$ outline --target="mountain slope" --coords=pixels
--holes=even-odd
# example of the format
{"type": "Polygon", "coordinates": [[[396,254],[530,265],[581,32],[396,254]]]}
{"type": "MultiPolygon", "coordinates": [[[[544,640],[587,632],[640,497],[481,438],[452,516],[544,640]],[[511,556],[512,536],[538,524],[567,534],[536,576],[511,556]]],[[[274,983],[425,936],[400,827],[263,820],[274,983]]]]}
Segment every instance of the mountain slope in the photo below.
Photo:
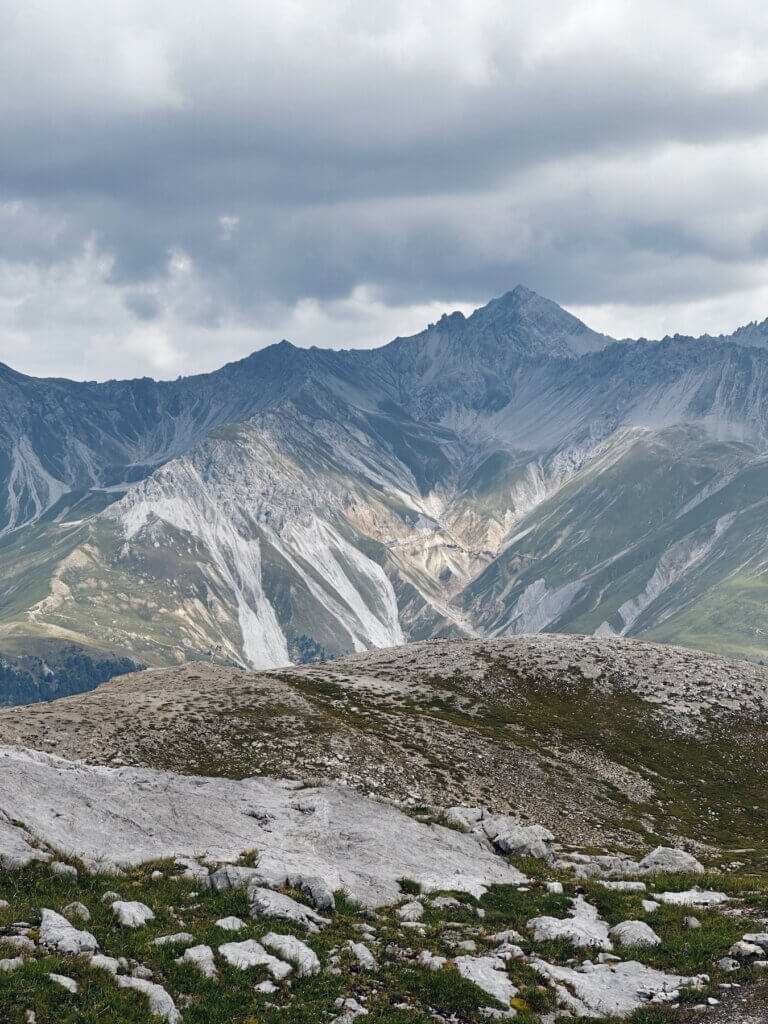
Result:
{"type": "Polygon", "coordinates": [[[157,665],[206,656],[261,668],[439,636],[503,635],[542,629],[652,636],[760,659],[767,654],[764,504],[768,418],[768,357],[761,325],[751,325],[729,338],[613,342],[527,289],[519,288],[468,317],[453,313],[418,335],[372,351],[299,350],[284,342],[212,374],[169,382],[135,381],[102,384],[38,381],[0,370],[0,385],[9,411],[2,424],[5,493],[0,548],[0,651],[31,652],[51,640],[157,665]]]}

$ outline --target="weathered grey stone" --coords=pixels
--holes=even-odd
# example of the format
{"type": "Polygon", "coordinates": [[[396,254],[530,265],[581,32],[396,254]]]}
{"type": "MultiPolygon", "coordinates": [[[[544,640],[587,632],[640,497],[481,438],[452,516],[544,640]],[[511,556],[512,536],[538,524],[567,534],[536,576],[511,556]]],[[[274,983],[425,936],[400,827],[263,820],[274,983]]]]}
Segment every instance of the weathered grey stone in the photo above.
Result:
{"type": "Polygon", "coordinates": [[[326,879],[318,875],[288,874],[288,885],[300,890],[308,895],[317,910],[323,912],[334,911],[336,904],[333,888],[326,879]]]}
{"type": "Polygon", "coordinates": [[[694,856],[683,850],[659,846],[652,851],[639,862],[638,873],[656,874],[661,873],[704,873],[704,867],[694,856]]]}
{"type": "Polygon", "coordinates": [[[58,877],[67,879],[73,881],[77,881],[78,875],[77,869],[73,866],[59,861],[56,861],[50,864],[51,873],[58,877]]]}
{"type": "Polygon", "coordinates": [[[120,967],[120,963],[118,959],[101,954],[94,954],[89,961],[91,967],[106,971],[114,976],[118,974],[120,967]]]}
{"type": "Polygon", "coordinates": [[[49,973],[48,975],[49,979],[73,994],[77,994],[79,990],[79,986],[76,980],[60,974],[54,973],[49,973]]]}
{"type": "Polygon", "coordinates": [[[15,950],[20,953],[34,953],[36,948],[35,942],[26,935],[9,935],[5,936],[0,936],[0,947],[6,947],[15,950]]]}
{"type": "Polygon", "coordinates": [[[84,953],[94,953],[98,951],[98,944],[96,938],[89,932],[75,929],[63,916],[50,909],[43,909],[39,934],[40,944],[47,948],[66,955],[78,955],[84,953]]]}
{"type": "Polygon", "coordinates": [[[241,931],[245,926],[245,922],[238,917],[234,916],[229,916],[215,921],[215,926],[226,931],[241,931]]]}
{"type": "Polygon", "coordinates": [[[246,970],[255,966],[264,966],[275,980],[281,980],[288,976],[293,970],[292,966],[269,953],[262,945],[254,940],[247,940],[243,942],[227,943],[219,946],[218,952],[230,965],[241,970],[246,970]]]}
{"type": "MultiPolygon", "coordinates": [[[[399,894],[398,879],[452,878],[465,891],[477,891],[485,885],[523,881],[521,873],[468,836],[451,829],[419,823],[388,804],[370,800],[343,786],[326,786],[296,795],[295,784],[260,778],[241,780],[198,778],[147,769],[94,767],[15,747],[0,747],[0,803],[8,816],[25,822],[28,833],[66,855],[104,869],[168,858],[204,858],[212,862],[235,861],[244,850],[258,849],[261,855],[256,869],[263,874],[279,863],[285,873],[322,878],[333,889],[343,888],[370,907],[395,902],[399,894]],[[271,818],[253,817],[253,807],[263,808],[271,818]]],[[[37,858],[19,830],[2,822],[2,833],[9,832],[20,863],[37,858]]],[[[10,844],[0,839],[0,857],[10,844]]]]}
{"type": "Polygon", "coordinates": [[[366,945],[362,943],[349,940],[346,945],[350,949],[361,968],[371,971],[377,970],[378,966],[376,959],[366,945]]]}
{"type": "Polygon", "coordinates": [[[701,988],[703,983],[700,977],[691,978],[663,973],[631,960],[612,965],[591,965],[587,968],[575,969],[550,964],[535,958],[530,964],[539,974],[553,985],[561,1005],[577,1015],[588,1017],[614,1016],[620,1018],[627,1017],[651,1001],[671,1001],[677,997],[682,987],[701,988]]]}
{"type": "Polygon", "coordinates": [[[253,918],[269,917],[293,922],[307,927],[309,931],[314,932],[330,923],[329,919],[320,916],[317,912],[286,895],[256,885],[249,890],[250,913],[253,918]]]}
{"type": "Polygon", "coordinates": [[[72,902],[63,908],[62,914],[68,918],[77,917],[86,922],[91,921],[91,915],[89,910],[82,902],[72,902]]]}
{"type": "Polygon", "coordinates": [[[282,959],[294,965],[297,977],[311,976],[319,973],[321,969],[321,964],[315,952],[302,941],[294,936],[270,932],[261,937],[262,944],[282,959]]]}
{"type": "Polygon", "coordinates": [[[437,971],[443,968],[448,961],[446,957],[441,956],[434,954],[426,950],[422,950],[417,958],[417,962],[421,965],[432,971],[437,971]]]}
{"type": "Polygon", "coordinates": [[[195,940],[193,935],[187,932],[180,932],[172,934],[157,937],[152,941],[152,945],[158,946],[167,945],[188,945],[194,943],[195,940]]]}
{"type": "Polygon", "coordinates": [[[563,938],[578,947],[589,947],[610,952],[613,948],[608,932],[608,924],[599,918],[597,909],[584,901],[582,897],[577,897],[571,901],[572,909],[568,918],[562,919],[546,916],[535,917],[527,922],[527,927],[533,931],[534,940],[538,942],[563,938]]]}
{"type": "Polygon", "coordinates": [[[488,956],[483,957],[461,956],[455,959],[456,966],[461,976],[473,982],[479,987],[502,1003],[508,1005],[510,1000],[518,994],[518,990],[508,977],[504,962],[496,957],[488,956]]]}
{"type": "Polygon", "coordinates": [[[169,1024],[179,1024],[181,1016],[168,992],[161,985],[142,979],[126,976],[118,976],[115,980],[118,987],[122,989],[131,989],[142,994],[147,998],[151,1013],[156,1016],[161,1017],[169,1024]]]}
{"type": "Polygon", "coordinates": [[[639,881],[618,881],[600,880],[599,884],[604,888],[615,891],[641,892],[646,890],[646,883],[639,881]]]}
{"type": "Polygon", "coordinates": [[[696,888],[680,892],[668,892],[653,894],[653,898],[660,903],[682,906],[697,906],[701,907],[716,906],[728,901],[729,897],[721,892],[703,890],[696,888]]]}
{"type": "Polygon", "coordinates": [[[418,921],[423,917],[424,911],[424,906],[419,900],[413,900],[401,906],[397,910],[397,914],[401,921],[407,921],[409,922],[418,921]]]}
{"type": "Polygon", "coordinates": [[[730,955],[741,960],[747,960],[752,957],[759,958],[764,954],[763,946],[744,940],[740,940],[732,945],[729,950],[730,955]]]}
{"type": "Polygon", "coordinates": [[[198,945],[187,948],[179,959],[175,960],[177,964],[190,964],[198,969],[203,976],[209,979],[214,979],[219,975],[215,965],[213,950],[207,945],[198,945]]]}
{"type": "Polygon", "coordinates": [[[5,972],[7,973],[22,967],[24,963],[24,958],[20,956],[12,958],[0,958],[0,972],[5,972]]]}
{"type": "Polygon", "coordinates": [[[116,901],[112,904],[111,909],[120,926],[134,929],[141,927],[155,918],[154,912],[144,903],[137,901],[116,901]]]}
{"type": "Polygon", "coordinates": [[[525,826],[515,819],[505,816],[491,816],[482,820],[482,830],[500,852],[516,856],[527,856],[547,860],[554,860],[552,848],[554,836],[548,829],[539,825],[525,826]]]}
{"type": "Polygon", "coordinates": [[[637,920],[628,920],[618,924],[609,930],[610,938],[622,946],[649,947],[660,945],[661,939],[648,924],[637,920]]]}
{"type": "MultiPolygon", "coordinates": [[[[52,855],[33,846],[33,838],[26,830],[14,825],[0,812],[0,868],[9,871],[20,870],[37,861],[50,861],[52,855]]],[[[3,779],[0,775],[0,787],[3,779]]],[[[0,766],[0,773],[4,770],[0,766]]]]}
{"type": "Polygon", "coordinates": [[[234,889],[247,889],[248,885],[255,880],[261,880],[261,873],[254,868],[232,865],[224,865],[206,877],[207,882],[211,889],[218,893],[234,889]]]}

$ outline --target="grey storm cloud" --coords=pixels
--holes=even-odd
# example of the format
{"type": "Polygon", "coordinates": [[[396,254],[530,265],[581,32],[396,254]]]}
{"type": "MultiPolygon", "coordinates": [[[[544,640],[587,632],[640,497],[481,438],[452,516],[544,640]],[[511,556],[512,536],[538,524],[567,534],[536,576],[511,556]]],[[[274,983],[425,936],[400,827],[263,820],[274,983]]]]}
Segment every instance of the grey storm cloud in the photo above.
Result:
{"type": "Polygon", "coordinates": [[[768,13],[757,0],[663,3],[658,0],[552,0],[548,3],[451,0],[380,3],[297,0],[279,6],[231,0],[195,4],[76,0],[64,7],[6,0],[0,20],[0,358],[27,370],[88,376],[204,370],[284,335],[302,344],[369,345],[418,327],[443,305],[471,308],[521,281],[593,318],[596,327],[616,333],[651,333],[679,315],[677,330],[723,329],[768,312],[768,201],[762,179],[768,148],[768,13]]]}

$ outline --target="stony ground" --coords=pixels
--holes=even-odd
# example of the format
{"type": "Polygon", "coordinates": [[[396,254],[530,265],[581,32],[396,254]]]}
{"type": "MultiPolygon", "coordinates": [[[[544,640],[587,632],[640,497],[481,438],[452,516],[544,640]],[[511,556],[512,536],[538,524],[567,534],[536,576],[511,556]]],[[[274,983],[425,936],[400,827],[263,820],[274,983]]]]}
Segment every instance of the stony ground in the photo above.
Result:
{"type": "Polygon", "coordinates": [[[308,781],[335,780],[365,793],[385,794],[423,813],[454,802],[478,803],[550,826],[564,839],[583,844],[694,841],[699,847],[768,850],[764,823],[768,808],[768,766],[763,755],[768,728],[768,672],[756,665],[630,640],[541,635],[477,641],[440,641],[369,653],[322,665],[258,674],[202,663],[123,677],[78,698],[0,711],[0,740],[102,763],[131,764],[234,777],[262,774],[308,781]]]}
{"type": "Polygon", "coordinates": [[[704,1018],[716,1024],[762,1024],[766,1007],[764,982],[768,878],[741,874],[668,874],[645,877],[633,891],[607,887],[603,878],[577,878],[585,863],[552,865],[529,857],[515,862],[529,877],[524,883],[492,886],[478,898],[466,893],[421,894],[416,883],[403,878],[399,900],[373,913],[338,893],[316,910],[308,891],[279,887],[285,907],[265,907],[258,901],[266,890],[247,884],[254,856],[244,858],[243,878],[171,861],[155,862],[118,874],[89,874],[78,861],[33,864],[20,871],[0,871],[0,1019],[9,1024],[103,1024],[104,1020],[145,1024],[161,1019],[188,1024],[351,1024],[357,1017],[381,1024],[427,1024],[431,1021],[465,1024],[511,1016],[523,1024],[615,1020],[614,1015],[600,1011],[601,999],[635,1006],[619,1015],[632,1024],[669,1024],[704,1018]],[[656,894],[685,891],[702,901],[701,892],[721,892],[723,902],[711,907],[666,904],[656,894]],[[743,936],[755,933],[762,945],[730,955],[743,936]],[[543,974],[542,963],[566,974],[558,988],[543,974]],[[645,930],[621,938],[623,921],[645,930]]]}

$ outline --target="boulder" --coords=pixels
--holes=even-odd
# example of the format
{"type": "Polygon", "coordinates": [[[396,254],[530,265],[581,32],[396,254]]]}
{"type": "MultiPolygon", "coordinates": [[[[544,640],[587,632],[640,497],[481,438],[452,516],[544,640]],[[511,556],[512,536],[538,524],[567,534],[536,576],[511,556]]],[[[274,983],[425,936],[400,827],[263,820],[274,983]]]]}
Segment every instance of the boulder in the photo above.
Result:
{"type": "Polygon", "coordinates": [[[144,903],[137,901],[124,901],[118,900],[111,905],[111,909],[120,926],[135,929],[143,926],[155,918],[154,912],[144,903]]]}
{"type": "Polygon", "coordinates": [[[482,820],[482,829],[498,851],[505,854],[517,856],[528,856],[554,862],[553,849],[554,835],[547,829],[539,825],[525,826],[515,819],[507,816],[492,816],[482,820]]]}
{"type": "Polygon", "coordinates": [[[374,971],[378,969],[378,965],[376,960],[369,948],[363,943],[349,940],[346,944],[352,953],[360,967],[365,970],[374,971]]]}
{"type": "Polygon", "coordinates": [[[460,956],[455,959],[455,963],[460,975],[470,981],[501,1002],[504,1006],[509,1006],[509,1001],[518,994],[518,990],[508,977],[504,961],[492,956],[477,957],[467,956],[460,956]]]}
{"type": "Polygon", "coordinates": [[[639,863],[637,873],[646,874],[671,873],[704,873],[704,867],[694,856],[684,850],[659,846],[644,857],[639,863]]]}
{"type": "Polygon", "coordinates": [[[24,965],[24,958],[20,956],[13,958],[0,958],[0,972],[8,973],[17,969],[24,965]]]}
{"type": "Polygon", "coordinates": [[[56,861],[50,864],[51,873],[58,877],[72,881],[77,881],[78,877],[77,869],[73,866],[59,861],[56,861]]]}
{"type": "Polygon", "coordinates": [[[89,964],[92,968],[106,971],[114,976],[118,974],[121,965],[118,959],[101,954],[95,954],[90,957],[89,964]]]}
{"type": "Polygon", "coordinates": [[[308,895],[317,911],[333,911],[336,905],[333,889],[327,880],[318,875],[288,874],[288,884],[292,887],[296,888],[308,895]]]}
{"type": "Polygon", "coordinates": [[[91,915],[89,910],[82,902],[72,902],[63,908],[62,914],[67,917],[78,917],[85,922],[89,922],[91,919],[91,915]]]}
{"type": "Polygon", "coordinates": [[[194,943],[194,936],[186,932],[181,932],[158,937],[152,940],[152,945],[158,946],[169,945],[188,945],[194,943]]]}
{"type": "Polygon", "coordinates": [[[322,917],[313,910],[288,896],[256,885],[249,890],[250,911],[251,917],[258,918],[265,917],[288,921],[305,926],[311,932],[315,932],[330,923],[329,919],[322,917]]]}
{"type": "Polygon", "coordinates": [[[79,990],[79,986],[76,980],[60,974],[54,973],[49,973],[48,978],[56,984],[64,988],[72,994],[77,994],[79,990]]]}
{"type": "Polygon", "coordinates": [[[290,974],[293,969],[291,965],[268,953],[266,949],[259,943],[252,939],[241,942],[226,943],[220,946],[218,952],[230,965],[241,970],[246,970],[256,966],[264,966],[276,981],[282,980],[290,974]]]}
{"type": "Polygon", "coordinates": [[[209,979],[214,979],[219,975],[215,965],[213,950],[207,945],[198,945],[187,948],[179,959],[175,960],[177,964],[190,964],[197,968],[203,976],[209,979]]]}
{"type": "Polygon", "coordinates": [[[146,997],[152,1014],[163,1018],[167,1024],[179,1024],[181,1016],[168,992],[160,985],[146,980],[127,976],[118,976],[115,980],[119,988],[137,991],[146,997]]]}
{"type": "Polygon", "coordinates": [[[245,926],[245,922],[238,917],[234,916],[227,916],[216,921],[215,926],[223,930],[233,932],[242,930],[245,926]]]}
{"type": "Polygon", "coordinates": [[[43,909],[39,934],[40,943],[46,948],[67,955],[75,955],[97,953],[99,948],[97,940],[90,932],[75,929],[63,916],[50,909],[43,909]]]}
{"type": "Polygon", "coordinates": [[[729,950],[730,955],[740,960],[747,960],[753,957],[758,958],[762,957],[764,953],[762,946],[742,939],[731,946],[729,950]]]}
{"type": "Polygon", "coordinates": [[[663,973],[634,961],[627,961],[615,964],[587,965],[577,969],[550,964],[535,958],[530,966],[554,987],[561,1005],[576,1016],[625,1018],[650,1002],[664,1002],[677,1000],[681,988],[702,988],[704,981],[700,976],[692,978],[663,973]]]}
{"type": "Polygon", "coordinates": [[[649,925],[641,921],[635,920],[628,920],[618,924],[610,929],[609,934],[612,939],[621,946],[648,947],[660,945],[662,941],[649,925]]]}
{"type": "Polygon", "coordinates": [[[302,941],[294,936],[270,932],[261,937],[262,944],[277,955],[294,966],[298,978],[320,974],[321,966],[319,959],[314,951],[302,941]]]}
{"type": "Polygon", "coordinates": [[[399,907],[396,912],[401,921],[411,922],[418,921],[423,917],[424,911],[424,906],[419,900],[413,900],[399,907]]]}
{"type": "Polygon", "coordinates": [[[255,880],[261,881],[260,872],[254,868],[231,865],[224,865],[211,874],[206,876],[206,881],[210,888],[219,893],[234,889],[247,889],[249,884],[255,880]]]}
{"type": "Polygon", "coordinates": [[[609,925],[599,918],[597,909],[585,901],[579,896],[572,900],[572,909],[568,918],[562,919],[546,916],[531,918],[526,925],[533,933],[534,941],[541,942],[564,938],[576,947],[589,948],[610,952],[613,948],[609,935],[609,925]]]}
{"type": "Polygon", "coordinates": [[[654,894],[654,899],[659,902],[671,905],[706,907],[717,906],[728,901],[729,897],[722,892],[708,891],[696,888],[680,892],[667,892],[654,894]]]}

